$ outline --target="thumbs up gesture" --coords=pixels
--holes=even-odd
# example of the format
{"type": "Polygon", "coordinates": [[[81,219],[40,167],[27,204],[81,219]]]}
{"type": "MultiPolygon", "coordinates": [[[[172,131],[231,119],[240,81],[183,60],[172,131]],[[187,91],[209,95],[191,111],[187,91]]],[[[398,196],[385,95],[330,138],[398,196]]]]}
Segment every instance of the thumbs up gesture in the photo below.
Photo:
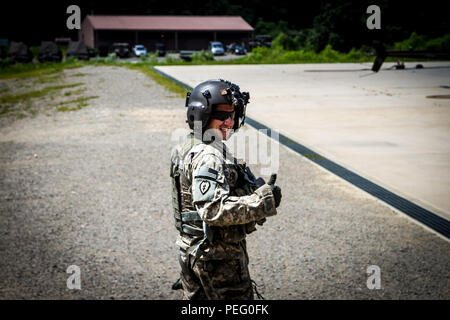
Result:
{"type": "Polygon", "coordinates": [[[281,192],[281,188],[275,185],[276,180],[277,178],[277,174],[275,173],[273,174],[272,174],[267,184],[270,185],[272,192],[274,196],[275,202],[275,207],[278,207],[280,204],[282,196],[281,192]]]}

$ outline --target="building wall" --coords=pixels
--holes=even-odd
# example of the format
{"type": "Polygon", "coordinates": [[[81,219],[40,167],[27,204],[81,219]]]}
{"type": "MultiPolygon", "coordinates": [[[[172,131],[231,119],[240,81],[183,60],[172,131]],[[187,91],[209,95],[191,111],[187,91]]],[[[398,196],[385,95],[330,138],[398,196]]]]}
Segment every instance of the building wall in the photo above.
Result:
{"type": "Polygon", "coordinates": [[[93,27],[89,20],[90,19],[84,19],[84,20],[81,25],[81,28],[78,33],[78,40],[83,42],[87,45],[93,47],[95,47],[96,43],[95,45],[94,31],[93,27]]]}
{"type": "Polygon", "coordinates": [[[177,32],[171,31],[128,31],[106,30],[98,30],[94,32],[96,34],[95,45],[98,49],[99,44],[111,47],[114,42],[126,42],[133,46],[137,44],[142,44],[150,51],[155,51],[155,43],[163,43],[168,51],[185,50],[198,50],[207,49],[210,41],[220,41],[225,45],[229,44],[233,42],[243,44],[247,47],[252,35],[250,32],[221,32],[203,31],[193,32],[181,31],[177,32]]]}
{"type": "Polygon", "coordinates": [[[196,50],[207,49],[210,41],[213,41],[214,37],[213,32],[178,32],[178,50],[196,50]]]}
{"type": "Polygon", "coordinates": [[[155,44],[158,43],[162,43],[166,45],[166,50],[174,50],[168,48],[168,42],[174,42],[175,34],[174,32],[167,32],[145,31],[139,31],[138,34],[138,43],[143,45],[150,51],[155,51],[156,49],[155,44]]]}
{"type": "Polygon", "coordinates": [[[163,43],[168,51],[187,50],[196,50],[207,49],[210,41],[220,41],[225,45],[232,43],[236,43],[243,44],[246,48],[253,37],[253,31],[166,31],[162,30],[154,31],[116,30],[102,30],[94,29],[90,19],[87,16],[83,21],[78,34],[79,41],[83,41],[86,45],[97,48],[104,46],[112,47],[112,44],[116,42],[126,42],[133,46],[137,44],[143,44],[148,50],[153,51],[156,43],[163,43]]]}

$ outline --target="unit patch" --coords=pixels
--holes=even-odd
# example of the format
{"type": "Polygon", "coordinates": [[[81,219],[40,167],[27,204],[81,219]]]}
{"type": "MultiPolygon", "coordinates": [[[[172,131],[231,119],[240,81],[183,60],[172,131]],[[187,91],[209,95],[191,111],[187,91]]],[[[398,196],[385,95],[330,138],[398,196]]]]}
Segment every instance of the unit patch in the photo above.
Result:
{"type": "Polygon", "coordinates": [[[206,180],[204,180],[200,183],[199,188],[200,186],[200,192],[203,194],[201,195],[205,195],[208,190],[209,190],[210,186],[210,182],[206,180]]]}
{"type": "Polygon", "coordinates": [[[193,197],[193,201],[196,202],[210,201],[214,198],[215,190],[217,185],[217,181],[218,173],[217,171],[211,168],[206,167],[202,167],[194,174],[193,197]]]}

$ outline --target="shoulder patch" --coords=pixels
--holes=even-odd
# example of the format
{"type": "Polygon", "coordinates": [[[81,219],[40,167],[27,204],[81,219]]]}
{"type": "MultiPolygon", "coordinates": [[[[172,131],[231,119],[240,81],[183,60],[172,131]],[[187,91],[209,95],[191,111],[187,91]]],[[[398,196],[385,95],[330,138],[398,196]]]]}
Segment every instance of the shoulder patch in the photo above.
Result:
{"type": "Polygon", "coordinates": [[[211,201],[214,197],[215,192],[217,184],[217,182],[209,179],[200,178],[196,178],[194,179],[193,190],[193,202],[200,202],[211,201]]]}
{"type": "Polygon", "coordinates": [[[217,183],[218,172],[211,168],[206,167],[202,167],[194,174],[193,195],[193,201],[198,202],[211,201],[214,196],[217,183]]]}

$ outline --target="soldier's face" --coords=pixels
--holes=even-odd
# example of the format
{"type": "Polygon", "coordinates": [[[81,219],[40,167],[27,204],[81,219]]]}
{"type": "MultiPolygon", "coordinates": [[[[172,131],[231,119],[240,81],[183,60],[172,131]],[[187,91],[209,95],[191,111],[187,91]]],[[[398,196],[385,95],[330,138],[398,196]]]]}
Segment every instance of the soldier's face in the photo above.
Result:
{"type": "Polygon", "coordinates": [[[214,111],[211,117],[211,119],[207,129],[217,130],[222,138],[222,140],[226,140],[230,137],[231,131],[234,125],[234,116],[230,113],[234,113],[234,106],[225,104],[217,105],[215,111],[220,113],[222,119],[224,114],[226,115],[226,112],[229,112],[230,114],[226,119],[222,120],[214,118],[214,111]]]}

